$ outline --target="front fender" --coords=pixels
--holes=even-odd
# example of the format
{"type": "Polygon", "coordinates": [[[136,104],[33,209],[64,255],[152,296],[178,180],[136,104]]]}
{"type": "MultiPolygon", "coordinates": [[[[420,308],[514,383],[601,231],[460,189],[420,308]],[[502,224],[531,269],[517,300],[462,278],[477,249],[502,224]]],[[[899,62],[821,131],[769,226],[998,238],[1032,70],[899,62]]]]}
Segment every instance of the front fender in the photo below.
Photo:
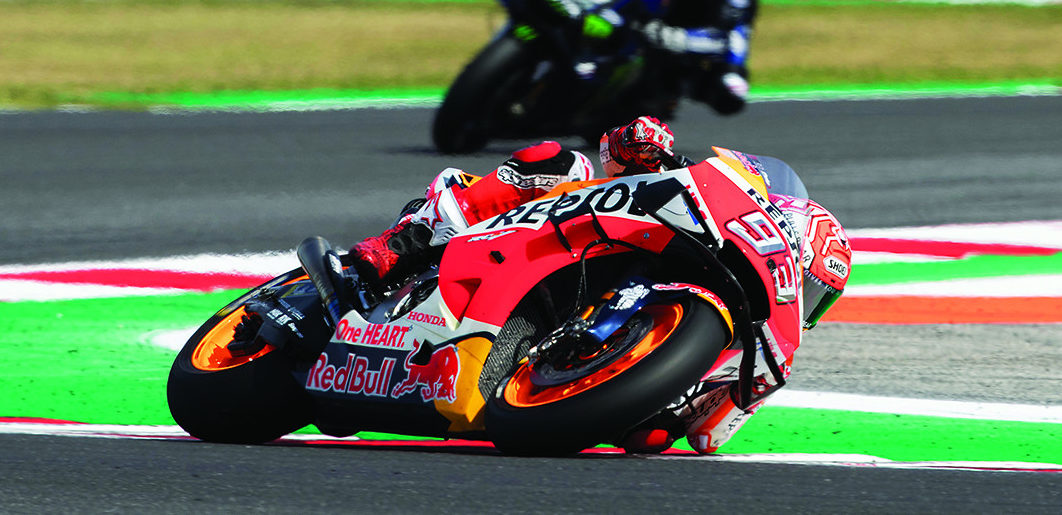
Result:
{"type": "Polygon", "coordinates": [[[674,282],[666,283],[659,283],[643,277],[631,277],[624,286],[616,290],[606,302],[597,309],[592,326],[588,329],[587,334],[602,342],[629,320],[634,314],[647,305],[664,302],[687,296],[692,296],[713,307],[720,316],[728,332],[728,345],[733,341],[734,331],[734,323],[728,308],[721,298],[706,288],[694,284],[674,282]]]}

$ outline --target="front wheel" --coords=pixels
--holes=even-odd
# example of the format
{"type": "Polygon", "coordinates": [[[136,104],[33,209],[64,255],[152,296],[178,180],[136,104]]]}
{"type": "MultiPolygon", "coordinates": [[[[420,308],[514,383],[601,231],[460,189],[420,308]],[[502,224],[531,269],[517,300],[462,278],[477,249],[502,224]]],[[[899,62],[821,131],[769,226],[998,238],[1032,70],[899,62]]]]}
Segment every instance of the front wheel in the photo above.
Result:
{"type": "Polygon", "coordinates": [[[454,154],[475,152],[482,149],[491,137],[518,126],[526,106],[516,104],[528,93],[532,85],[531,77],[534,70],[535,61],[532,50],[525,44],[512,37],[502,37],[492,42],[464,69],[451,86],[435,116],[432,131],[433,141],[440,152],[454,154]]]}
{"type": "Polygon", "coordinates": [[[569,353],[567,357],[519,364],[499,383],[487,404],[486,427],[489,437],[498,449],[508,454],[529,455],[560,455],[573,453],[612,439],[660,410],[700,380],[728,343],[729,333],[718,313],[704,303],[690,297],[644,307],[596,348],[569,353]]]}

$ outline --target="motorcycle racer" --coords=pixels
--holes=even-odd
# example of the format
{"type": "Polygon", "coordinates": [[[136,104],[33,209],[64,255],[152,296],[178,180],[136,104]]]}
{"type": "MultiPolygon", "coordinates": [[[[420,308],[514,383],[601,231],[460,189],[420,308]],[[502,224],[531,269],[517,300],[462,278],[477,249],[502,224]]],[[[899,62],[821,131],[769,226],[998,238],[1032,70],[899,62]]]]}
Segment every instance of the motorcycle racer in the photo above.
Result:
{"type": "Polygon", "coordinates": [[[614,39],[618,28],[628,26],[639,32],[650,45],[662,53],[688,82],[690,96],[707,104],[721,115],[735,114],[744,108],[749,90],[747,61],[752,27],[758,9],[758,0],[673,0],[669,1],[641,0],[546,0],[554,13],[579,27],[590,42],[614,39]]]}
{"type": "MultiPolygon", "coordinates": [[[[789,165],[775,158],[721,150],[735,157],[745,166],[763,177],[768,189],[768,198],[797,230],[803,271],[801,284],[804,330],[812,329],[841,295],[850,274],[851,250],[843,228],[833,214],[808,197],[805,186],[789,165]]],[[[699,453],[714,453],[765,403],[764,399],[743,410],[736,405],[737,383],[702,381],[657,418],[626,436],[619,444],[629,452],[646,453],[663,452],[685,433],[689,444],[699,453]]],[[[600,143],[600,157],[607,176],[612,177],[659,171],[661,154],[672,156],[684,166],[692,162],[671,152],[674,137],[667,125],[654,118],[642,117],[625,127],[615,129],[602,136],[600,143]]],[[[769,373],[755,377],[754,392],[760,394],[777,385],[769,373]]],[[[784,378],[789,377],[792,357],[782,367],[784,378]]]]}
{"type": "MultiPolygon", "coordinates": [[[[766,401],[762,399],[742,411],[737,405],[737,382],[701,381],[657,417],[625,436],[619,445],[631,453],[657,453],[670,448],[676,439],[684,435],[692,448],[702,454],[715,452],[732,437],[766,401]]],[[[779,193],[769,193],[769,199],[799,231],[803,270],[801,284],[804,330],[812,329],[832,305],[840,298],[849,275],[852,252],[844,229],[833,215],[819,204],[806,198],[779,193]]],[[[758,395],[778,386],[770,373],[763,373],[754,378],[753,391],[758,395]]],[[[783,378],[789,377],[793,360],[791,356],[782,365],[783,378]]],[[[744,154],[751,162],[764,163],[767,158],[744,154]]]]}
{"type": "MultiPolygon", "coordinates": [[[[409,208],[396,225],[379,236],[368,238],[350,248],[360,277],[377,284],[438,256],[448,239],[474,224],[543,195],[561,182],[591,180],[595,174],[589,160],[579,152],[563,150],[557,142],[548,141],[515,151],[508,160],[482,178],[455,168],[444,169],[428,186],[424,200],[409,208]]],[[[770,200],[796,229],[802,271],[800,283],[804,329],[812,329],[843,292],[850,270],[851,252],[844,229],[831,213],[808,197],[806,188],[790,166],[778,159],[716,148],[717,153],[727,153],[748,170],[764,178],[770,200]]],[[[743,410],[736,405],[736,382],[700,382],[660,414],[616,442],[629,452],[660,452],[670,447],[678,437],[686,436],[690,445],[701,454],[717,451],[763,404],[763,399],[743,410]]],[[[687,166],[693,162],[673,153],[674,135],[666,124],[654,117],[644,116],[607,132],[600,139],[600,161],[608,178],[662,171],[666,162],[687,166]]],[[[754,392],[762,393],[777,386],[771,374],[765,373],[755,377],[754,392]]],[[[784,377],[788,377],[792,360],[791,356],[782,366],[784,377]]]]}

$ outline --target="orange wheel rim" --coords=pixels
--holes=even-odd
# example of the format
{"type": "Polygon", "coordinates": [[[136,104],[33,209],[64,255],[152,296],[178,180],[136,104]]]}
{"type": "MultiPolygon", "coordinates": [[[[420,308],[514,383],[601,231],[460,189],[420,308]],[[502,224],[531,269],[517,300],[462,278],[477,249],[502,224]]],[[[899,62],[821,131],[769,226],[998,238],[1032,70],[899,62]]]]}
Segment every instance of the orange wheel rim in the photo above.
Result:
{"type": "Polygon", "coordinates": [[[201,338],[191,356],[191,363],[195,368],[205,371],[218,371],[233,368],[247,363],[263,356],[272,351],[275,348],[267,344],[260,350],[252,354],[238,356],[231,353],[227,346],[233,341],[233,334],[236,326],[241,322],[242,317],[245,313],[245,307],[241,306],[227,315],[212,328],[201,338]]]}
{"type": "Polygon", "coordinates": [[[531,381],[531,367],[527,365],[520,366],[506,384],[503,394],[507,403],[515,407],[531,407],[547,404],[575,396],[609,380],[628,370],[652,352],[668,339],[682,318],[683,309],[680,304],[649,306],[641,312],[652,316],[654,326],[633,348],[605,367],[584,377],[565,384],[547,387],[536,386],[531,381]]]}

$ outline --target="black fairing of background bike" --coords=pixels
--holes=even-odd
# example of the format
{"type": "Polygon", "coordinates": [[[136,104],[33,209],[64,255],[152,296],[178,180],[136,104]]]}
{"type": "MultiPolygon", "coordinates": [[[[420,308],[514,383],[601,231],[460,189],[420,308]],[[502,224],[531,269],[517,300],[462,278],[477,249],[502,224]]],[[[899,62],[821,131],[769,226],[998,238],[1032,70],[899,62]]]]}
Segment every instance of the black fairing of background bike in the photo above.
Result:
{"type": "MultiPolygon", "coordinates": [[[[516,36],[512,21],[496,34],[490,44],[501,38],[513,40],[524,48],[525,59],[530,63],[550,63],[550,70],[537,81],[541,84],[540,99],[529,112],[505,127],[492,127],[492,138],[516,138],[573,135],[596,136],[605,130],[625,123],[648,112],[667,118],[670,114],[659,112],[666,104],[678,98],[678,91],[667,92],[660,87],[664,70],[657,59],[648,59],[640,54],[634,38],[608,52],[590,51],[587,47],[579,48],[566,31],[542,22],[529,21],[539,31],[539,37],[529,41],[516,36]],[[592,79],[579,79],[570,69],[577,60],[594,62],[599,69],[592,79]]],[[[513,13],[516,20],[521,18],[520,13],[513,13]]],[[[511,4],[527,4],[521,1],[511,4]]]]}

